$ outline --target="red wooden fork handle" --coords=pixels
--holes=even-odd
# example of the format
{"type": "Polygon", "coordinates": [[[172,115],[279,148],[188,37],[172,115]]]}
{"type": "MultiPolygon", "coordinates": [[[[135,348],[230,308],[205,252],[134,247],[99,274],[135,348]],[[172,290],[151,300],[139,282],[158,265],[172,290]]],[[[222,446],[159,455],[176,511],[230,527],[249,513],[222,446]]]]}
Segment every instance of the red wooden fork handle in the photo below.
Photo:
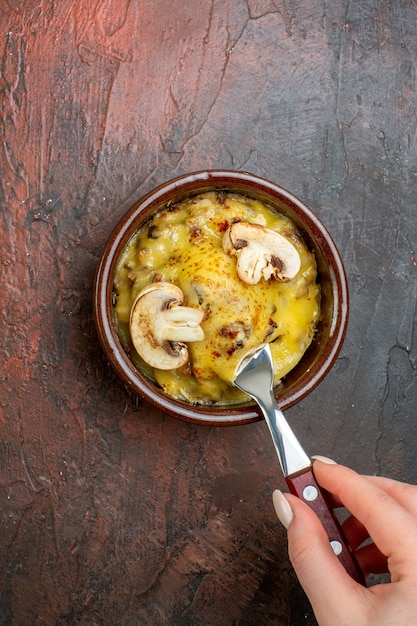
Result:
{"type": "Polygon", "coordinates": [[[303,500],[316,514],[319,518],[329,538],[333,550],[348,573],[353,579],[362,584],[365,584],[364,576],[354,555],[347,541],[340,524],[337,519],[329,499],[327,492],[320,487],[316,481],[311,467],[302,472],[286,477],[287,484],[291,493],[303,500]]]}

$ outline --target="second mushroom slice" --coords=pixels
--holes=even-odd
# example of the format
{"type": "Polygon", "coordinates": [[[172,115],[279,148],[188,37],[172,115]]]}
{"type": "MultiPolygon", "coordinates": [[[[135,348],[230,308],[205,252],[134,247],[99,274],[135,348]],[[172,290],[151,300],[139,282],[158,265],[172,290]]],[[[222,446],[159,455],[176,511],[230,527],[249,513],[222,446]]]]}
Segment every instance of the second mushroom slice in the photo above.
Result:
{"type": "Polygon", "coordinates": [[[130,318],[130,332],[132,341],[135,348],[144,361],[153,367],[165,370],[179,368],[187,362],[188,356],[187,342],[200,341],[205,337],[200,324],[204,316],[204,311],[192,307],[182,306],[184,297],[180,288],[173,284],[164,282],[156,282],[143,289],[139,294],[132,307],[130,318]]]}
{"type": "Polygon", "coordinates": [[[267,280],[273,277],[284,282],[290,281],[297,275],[301,265],[300,255],[292,243],[282,235],[260,224],[239,221],[231,225],[224,234],[222,243],[224,251],[229,255],[237,257],[237,274],[241,281],[252,285],[256,284],[263,278],[267,280]]]}

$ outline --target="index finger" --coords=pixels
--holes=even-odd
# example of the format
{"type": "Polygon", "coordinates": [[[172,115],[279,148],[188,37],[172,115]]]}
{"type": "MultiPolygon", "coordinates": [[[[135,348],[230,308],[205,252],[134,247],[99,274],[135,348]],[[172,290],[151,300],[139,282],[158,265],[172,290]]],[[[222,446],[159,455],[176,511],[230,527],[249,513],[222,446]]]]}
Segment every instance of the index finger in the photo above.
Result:
{"type": "Polygon", "coordinates": [[[381,488],[394,499],[404,508],[408,511],[417,519],[417,486],[400,482],[396,480],[380,476],[367,476],[366,478],[381,488]]]}
{"type": "MultiPolygon", "coordinates": [[[[401,482],[387,477],[371,475],[364,475],[368,480],[381,488],[394,499],[404,508],[408,511],[417,519],[417,486],[410,484],[401,482]]],[[[330,500],[334,507],[335,508],[344,506],[338,497],[330,493],[330,500]]]]}

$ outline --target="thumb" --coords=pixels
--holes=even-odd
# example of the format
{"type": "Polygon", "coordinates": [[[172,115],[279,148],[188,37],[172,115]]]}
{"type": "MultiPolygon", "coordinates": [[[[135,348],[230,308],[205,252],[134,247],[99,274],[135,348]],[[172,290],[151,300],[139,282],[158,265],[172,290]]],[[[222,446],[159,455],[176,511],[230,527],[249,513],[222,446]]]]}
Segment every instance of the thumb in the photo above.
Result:
{"type": "Polygon", "coordinates": [[[319,623],[328,624],[341,624],[341,616],[345,617],[347,624],[355,623],[356,616],[351,613],[353,606],[357,605],[363,590],[362,586],[357,584],[347,573],[335,555],[329,543],[328,537],[315,513],[303,502],[298,498],[290,494],[283,494],[278,490],[273,493],[274,506],[278,517],[283,524],[287,528],[289,557],[299,580],[310,601],[319,623]]]}

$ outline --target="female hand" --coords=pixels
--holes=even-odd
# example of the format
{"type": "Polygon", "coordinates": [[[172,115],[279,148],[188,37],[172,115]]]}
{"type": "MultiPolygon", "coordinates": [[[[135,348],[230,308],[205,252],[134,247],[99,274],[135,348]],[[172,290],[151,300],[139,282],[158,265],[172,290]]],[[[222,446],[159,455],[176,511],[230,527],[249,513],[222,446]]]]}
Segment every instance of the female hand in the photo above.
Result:
{"type": "Polygon", "coordinates": [[[295,496],[276,491],[273,496],[275,508],[279,519],[287,529],[289,556],[298,577],[310,601],[318,622],[322,626],[403,626],[417,623],[417,487],[381,477],[362,476],[350,469],[320,456],[314,463],[313,468],[317,482],[331,494],[335,506],[345,506],[352,515],[341,525],[365,575],[386,572],[391,573],[391,582],[367,588],[354,581],[347,573],[331,549],[327,536],[318,518],[310,508],[295,496]],[[374,543],[359,547],[369,536],[374,543]]]}

